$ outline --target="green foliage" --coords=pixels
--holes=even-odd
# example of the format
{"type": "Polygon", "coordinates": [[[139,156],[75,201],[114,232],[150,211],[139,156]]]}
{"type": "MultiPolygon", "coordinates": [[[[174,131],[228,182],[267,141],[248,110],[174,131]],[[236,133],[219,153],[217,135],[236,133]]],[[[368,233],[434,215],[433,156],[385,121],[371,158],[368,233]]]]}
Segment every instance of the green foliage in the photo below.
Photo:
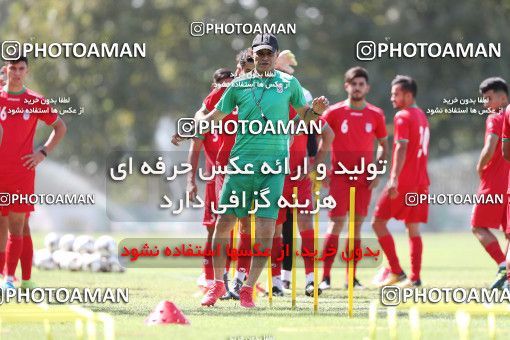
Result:
{"type": "MultiPolygon", "coordinates": [[[[477,97],[478,84],[486,77],[496,75],[508,78],[510,73],[506,62],[509,56],[510,37],[507,33],[510,1],[483,1],[468,0],[461,3],[445,1],[434,2],[373,0],[357,2],[343,0],[325,1],[214,0],[205,2],[178,0],[87,1],[23,0],[12,2],[0,0],[0,30],[2,40],[14,39],[36,42],[146,42],[148,51],[146,59],[42,59],[31,63],[30,86],[47,96],[70,96],[73,102],[85,107],[85,114],[79,117],[63,117],[70,128],[66,141],[58,150],[57,157],[66,162],[75,154],[83,165],[93,160],[103,166],[106,155],[113,149],[153,148],[155,130],[159,119],[166,115],[177,117],[192,115],[207,93],[214,70],[220,67],[235,68],[234,57],[238,50],[250,44],[252,36],[207,35],[203,37],[191,37],[189,27],[192,21],[219,22],[239,22],[296,23],[297,35],[279,36],[281,48],[293,50],[299,63],[295,71],[302,84],[315,95],[324,94],[334,102],[344,99],[342,75],[348,67],[359,64],[370,71],[372,89],[368,100],[385,109],[389,124],[394,113],[389,100],[389,83],[396,74],[409,74],[416,78],[419,88],[418,104],[425,108],[441,105],[443,97],[477,97]],[[362,63],[355,59],[355,45],[361,40],[405,42],[501,42],[503,56],[499,59],[380,59],[362,63]]],[[[430,150],[433,157],[480,148],[482,143],[484,119],[478,116],[435,116],[430,118],[432,129],[430,150]]]]}

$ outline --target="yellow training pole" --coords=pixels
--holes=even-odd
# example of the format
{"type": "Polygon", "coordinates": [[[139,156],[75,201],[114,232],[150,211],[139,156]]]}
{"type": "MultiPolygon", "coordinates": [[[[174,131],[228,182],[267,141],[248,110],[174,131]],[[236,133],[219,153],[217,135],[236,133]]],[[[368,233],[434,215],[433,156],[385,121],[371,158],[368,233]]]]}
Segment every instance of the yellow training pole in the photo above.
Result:
{"type": "Polygon", "coordinates": [[[376,338],[377,324],[377,308],[378,306],[377,301],[372,301],[369,306],[369,340],[375,340],[376,338]]]}
{"type": "Polygon", "coordinates": [[[271,256],[269,256],[267,260],[267,267],[268,285],[268,298],[269,306],[272,307],[272,293],[273,295],[272,286],[272,275],[271,260],[271,256]]]}
{"type": "Polygon", "coordinates": [[[496,339],[496,325],[495,314],[491,312],[492,313],[488,313],[487,317],[488,325],[488,331],[489,339],[494,340],[496,339]]]}
{"type": "MultiPolygon", "coordinates": [[[[239,220],[237,220],[234,226],[233,232],[232,245],[231,244],[232,249],[237,249],[237,236],[239,232],[239,220]]],[[[232,259],[231,262],[231,266],[232,276],[233,280],[235,277],[237,260],[232,259]]]]}
{"type": "Polygon", "coordinates": [[[468,313],[462,310],[458,310],[456,313],[456,317],[459,334],[459,338],[462,340],[468,340],[470,337],[470,327],[471,315],[468,313]]]}
{"type": "Polygon", "coordinates": [[[412,340],[419,340],[421,339],[420,320],[420,313],[418,308],[417,307],[413,307],[409,309],[409,321],[411,328],[411,336],[412,340]]]}
{"type": "MultiPolygon", "coordinates": [[[[251,236],[251,248],[253,252],[254,245],[256,240],[255,239],[255,215],[254,212],[251,216],[250,220],[251,236]]],[[[256,301],[257,295],[257,293],[256,282],[254,283],[253,292],[253,301],[256,301]]],[[[252,206],[252,211],[253,209],[253,204],[252,206]]],[[[253,257],[252,260],[253,262],[253,257]]]]}
{"type": "Polygon", "coordinates": [[[349,217],[348,240],[349,254],[346,255],[351,259],[348,264],[348,315],[351,319],[353,315],[353,292],[354,270],[354,259],[350,254],[354,254],[355,223],[355,187],[350,187],[350,194],[349,201],[350,199],[349,210],[349,217]]]}
{"type": "MultiPolygon", "coordinates": [[[[297,247],[296,243],[297,217],[297,207],[293,207],[293,214],[292,237],[292,264],[291,293],[291,297],[292,309],[295,309],[296,305],[296,251],[297,247]]],[[[293,187],[294,200],[293,203],[297,202],[297,187],[293,187]]]]}
{"type": "MultiPolygon", "coordinates": [[[[318,313],[318,284],[319,286],[318,279],[318,263],[317,258],[319,257],[314,257],[314,306],[313,304],[314,313],[318,313]]],[[[319,244],[318,246],[319,232],[319,210],[313,217],[314,224],[313,229],[314,227],[314,251],[317,251],[318,255],[319,244]]],[[[316,206],[318,205],[319,199],[319,191],[317,191],[315,195],[316,195],[316,206]]],[[[315,187],[315,184],[312,186],[315,187]]]]}

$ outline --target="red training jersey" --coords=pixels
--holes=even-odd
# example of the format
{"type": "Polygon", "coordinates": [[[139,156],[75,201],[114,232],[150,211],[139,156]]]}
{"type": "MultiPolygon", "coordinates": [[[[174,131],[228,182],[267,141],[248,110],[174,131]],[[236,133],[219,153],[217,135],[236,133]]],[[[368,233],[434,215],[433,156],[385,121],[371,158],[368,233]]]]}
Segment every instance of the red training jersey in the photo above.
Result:
{"type": "MultiPolygon", "coordinates": [[[[218,144],[215,153],[214,159],[216,164],[222,166],[227,165],[229,158],[231,150],[235,143],[236,135],[234,134],[223,134],[218,136],[219,140],[217,142],[218,144]]],[[[203,103],[208,111],[212,111],[221,98],[226,89],[227,88],[222,86],[212,90],[209,95],[205,98],[203,103]]],[[[222,121],[224,127],[227,121],[233,121],[237,122],[237,114],[235,109],[234,111],[225,117],[222,121]]]]}
{"type": "MultiPolygon", "coordinates": [[[[351,107],[349,100],[344,100],[333,105],[324,112],[321,119],[329,124],[335,135],[331,148],[332,150],[332,171],[341,169],[337,162],[341,162],[348,170],[352,170],[356,166],[361,164],[361,158],[365,157],[365,166],[373,161],[375,139],[387,138],[387,132],[385,122],[385,118],[383,110],[369,103],[360,109],[351,107]]],[[[352,183],[362,183],[366,184],[367,173],[365,172],[354,181],[348,180],[352,183]]],[[[350,174],[340,176],[347,181],[350,174]]]]}
{"type": "MultiPolygon", "coordinates": [[[[504,115],[504,119],[502,131],[502,138],[503,142],[510,143],[510,105],[508,105],[505,111],[504,115]]],[[[507,193],[510,194],[510,171],[507,177],[508,177],[507,189],[507,193]]]]}
{"type": "Polygon", "coordinates": [[[394,118],[394,146],[392,168],[395,163],[395,146],[398,141],[407,140],[407,146],[406,159],[398,179],[399,187],[404,186],[429,186],[430,183],[427,170],[428,152],[428,147],[430,136],[429,124],[425,113],[415,105],[397,112],[394,118]]]}
{"type": "Polygon", "coordinates": [[[504,160],[502,153],[502,134],[504,118],[505,117],[503,113],[493,113],[488,116],[486,122],[485,141],[489,134],[495,134],[498,138],[497,145],[493,156],[483,169],[478,194],[490,193],[506,193],[507,189],[508,174],[510,168],[510,164],[504,160]]]}
{"type": "MultiPolygon", "coordinates": [[[[307,146],[308,134],[300,134],[298,135],[294,135],[292,143],[289,149],[289,168],[292,173],[297,170],[299,164],[303,170],[305,158],[307,157],[307,146]]],[[[293,107],[289,105],[289,119],[294,119],[297,113],[293,107]]]]}
{"type": "Polygon", "coordinates": [[[48,125],[54,124],[58,118],[58,112],[48,104],[43,96],[29,89],[24,87],[20,93],[10,93],[5,86],[0,92],[0,123],[3,129],[3,138],[0,147],[0,173],[5,174],[18,173],[24,169],[30,171],[23,166],[23,156],[33,153],[34,136],[36,131],[38,121],[41,120],[48,125]]]}
{"type": "MultiPolygon", "coordinates": [[[[215,134],[207,133],[197,138],[202,139],[203,143],[204,151],[206,158],[206,168],[210,169],[216,162],[218,151],[220,149],[222,136],[215,134]]],[[[208,95],[203,102],[208,111],[212,111],[217,102],[219,101],[225,90],[224,86],[218,88],[214,88],[208,95]]]]}

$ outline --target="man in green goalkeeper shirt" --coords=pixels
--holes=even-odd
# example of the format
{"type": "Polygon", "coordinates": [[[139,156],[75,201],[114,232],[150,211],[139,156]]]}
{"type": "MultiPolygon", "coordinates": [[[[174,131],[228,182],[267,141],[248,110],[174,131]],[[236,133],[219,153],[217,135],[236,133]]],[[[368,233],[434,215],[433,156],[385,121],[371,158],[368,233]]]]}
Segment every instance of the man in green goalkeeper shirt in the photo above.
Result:
{"type": "MultiPolygon", "coordinates": [[[[229,157],[242,169],[248,164],[252,165],[253,175],[233,174],[226,176],[219,205],[229,205],[232,195],[238,196],[240,203],[244,194],[246,204],[227,209],[218,219],[213,240],[214,250],[219,245],[224,249],[230,233],[237,219],[247,216],[253,199],[257,199],[263,190],[265,196],[270,203],[268,207],[259,208],[256,212],[256,243],[259,243],[261,251],[271,247],[279,208],[278,201],[282,193],[285,174],[262,174],[260,170],[264,161],[274,169],[278,163],[283,165],[288,154],[289,142],[289,134],[265,134],[253,133],[257,126],[264,126],[270,122],[276,128],[278,121],[287,123],[289,119],[289,105],[295,108],[297,115],[291,118],[297,123],[301,118],[307,123],[312,120],[316,120],[329,105],[327,99],[322,96],[314,99],[311,107],[307,106],[299,81],[292,76],[275,70],[274,68],[279,49],[276,37],[271,34],[258,34],[252,44],[256,69],[252,73],[234,80],[226,91],[214,110],[208,114],[196,119],[210,121],[220,121],[237,106],[238,110],[238,120],[250,123],[258,120],[253,130],[242,133],[239,126],[234,146],[229,157]]],[[[223,251],[213,258],[215,281],[201,302],[205,306],[211,306],[226,292],[222,279],[227,255],[223,251]]],[[[256,282],[267,261],[266,256],[253,256],[250,273],[246,284],[239,293],[241,306],[249,308],[255,306],[252,299],[253,286],[256,282]]]]}

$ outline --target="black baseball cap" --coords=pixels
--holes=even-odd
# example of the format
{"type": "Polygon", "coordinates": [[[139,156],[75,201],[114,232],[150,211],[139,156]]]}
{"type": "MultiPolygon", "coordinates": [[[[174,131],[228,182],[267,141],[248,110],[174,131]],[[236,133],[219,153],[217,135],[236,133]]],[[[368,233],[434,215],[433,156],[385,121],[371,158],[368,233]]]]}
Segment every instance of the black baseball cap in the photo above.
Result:
{"type": "Polygon", "coordinates": [[[279,50],[277,38],[272,34],[266,33],[262,33],[264,34],[257,34],[252,43],[252,49],[254,53],[260,50],[264,49],[268,49],[272,51],[274,53],[278,50],[279,50]]]}

